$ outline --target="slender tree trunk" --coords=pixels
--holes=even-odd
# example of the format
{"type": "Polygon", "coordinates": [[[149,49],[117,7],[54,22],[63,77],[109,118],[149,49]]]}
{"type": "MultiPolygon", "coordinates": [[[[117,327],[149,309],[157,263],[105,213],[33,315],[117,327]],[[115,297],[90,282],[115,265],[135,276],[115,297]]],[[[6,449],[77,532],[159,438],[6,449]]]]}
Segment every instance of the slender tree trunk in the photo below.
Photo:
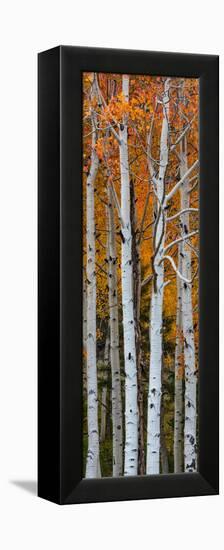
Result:
{"type": "MultiPolygon", "coordinates": [[[[197,380],[195,370],[195,349],[192,304],[192,284],[184,282],[183,285],[182,310],[184,349],[185,377],[185,412],[184,435],[184,463],[186,472],[194,472],[197,468],[196,432],[197,405],[196,407],[196,388],[197,380]]],[[[183,255],[182,262],[182,270],[184,277],[191,280],[191,250],[186,241],[183,241],[183,246],[182,251],[183,255]]],[[[185,137],[180,146],[181,160],[180,169],[181,177],[188,171],[187,154],[187,139],[185,137]]],[[[185,180],[185,184],[181,187],[181,209],[189,209],[189,195],[188,191],[189,187],[188,180],[185,180]]],[[[190,232],[189,217],[189,213],[187,212],[182,215],[182,234],[184,235],[190,232]]]]}
{"type": "Polygon", "coordinates": [[[160,450],[161,464],[161,470],[162,474],[168,474],[169,472],[168,454],[166,444],[165,436],[164,419],[164,407],[162,404],[161,409],[161,446],[160,450]]]}
{"type": "Polygon", "coordinates": [[[159,172],[156,185],[156,194],[158,202],[158,207],[157,218],[155,226],[155,248],[153,262],[154,282],[151,301],[150,329],[150,366],[149,379],[148,402],[147,441],[147,453],[146,474],[159,474],[160,468],[160,418],[161,396],[162,347],[163,307],[164,271],[163,263],[161,260],[163,253],[165,233],[165,215],[160,206],[163,202],[165,193],[165,177],[168,160],[169,146],[168,142],[169,134],[168,120],[169,110],[169,85],[170,79],[166,79],[164,88],[163,107],[163,117],[160,144],[160,161],[159,172]]]}
{"type": "MultiPolygon", "coordinates": [[[[95,150],[96,138],[96,117],[92,111],[91,117],[92,123],[92,146],[90,170],[87,179],[86,203],[87,231],[86,239],[87,253],[87,263],[86,267],[87,283],[87,338],[86,342],[87,350],[87,405],[88,427],[88,447],[86,469],[86,478],[95,478],[100,476],[99,449],[98,407],[97,369],[96,360],[96,283],[95,260],[95,218],[94,195],[94,186],[99,164],[98,157],[95,150]]],[[[95,82],[93,80],[91,98],[96,95],[95,82]]]]}
{"type": "Polygon", "coordinates": [[[100,437],[100,442],[103,442],[105,440],[106,432],[106,427],[107,405],[107,395],[108,379],[109,357],[109,349],[110,343],[109,330],[106,339],[104,353],[104,368],[105,370],[103,378],[103,384],[101,398],[101,416],[100,437]]]}
{"type": "MultiPolygon", "coordinates": [[[[137,376],[136,355],[135,336],[134,313],[133,290],[132,240],[130,213],[130,182],[129,171],[128,148],[127,118],[125,115],[119,131],[120,145],[119,144],[120,157],[121,185],[121,211],[123,224],[121,229],[122,233],[122,244],[121,263],[123,326],[124,348],[125,382],[125,449],[124,476],[137,475],[138,467],[138,414],[137,391],[137,376]]],[[[122,75],[122,89],[126,101],[129,102],[129,77],[126,75],[122,75]]]]}
{"type": "Polygon", "coordinates": [[[84,274],[83,272],[83,313],[82,311],[83,317],[83,388],[86,393],[87,381],[87,363],[86,359],[87,355],[87,289],[86,278],[84,274]]]}
{"type": "Polygon", "coordinates": [[[113,477],[118,477],[122,475],[123,471],[123,427],[122,410],[121,387],[120,365],[119,346],[119,328],[118,305],[117,276],[117,262],[116,241],[112,191],[112,189],[108,181],[108,276],[109,298],[110,330],[110,354],[112,385],[112,415],[113,437],[113,477]]]}
{"type": "Polygon", "coordinates": [[[141,358],[141,331],[140,318],[141,296],[141,273],[140,250],[137,231],[137,226],[136,205],[134,185],[132,178],[130,182],[131,210],[132,240],[132,250],[133,272],[134,311],[135,327],[136,356],[138,389],[138,400],[139,422],[138,445],[138,475],[145,475],[145,460],[144,437],[144,413],[143,390],[141,358]]]}
{"type": "MultiPolygon", "coordinates": [[[[177,295],[176,318],[176,337],[175,360],[175,386],[174,409],[174,472],[179,473],[183,471],[183,374],[182,369],[183,347],[182,322],[182,291],[183,282],[177,275],[177,295]]],[[[182,243],[180,243],[178,249],[178,269],[182,274],[182,243]]]]}

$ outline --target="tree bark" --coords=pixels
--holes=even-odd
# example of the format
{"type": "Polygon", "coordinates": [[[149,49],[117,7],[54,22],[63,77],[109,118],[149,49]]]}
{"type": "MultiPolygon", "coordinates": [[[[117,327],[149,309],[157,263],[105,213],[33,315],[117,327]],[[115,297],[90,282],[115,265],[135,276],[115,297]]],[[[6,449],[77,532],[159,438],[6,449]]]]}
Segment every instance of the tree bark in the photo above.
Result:
{"type": "Polygon", "coordinates": [[[137,230],[137,225],[136,206],[134,184],[131,178],[130,183],[131,211],[132,239],[132,250],[133,272],[133,282],[134,304],[135,335],[136,349],[137,378],[138,386],[138,403],[139,419],[138,442],[138,475],[145,475],[145,459],[144,436],[144,418],[143,385],[142,378],[141,355],[141,331],[140,318],[141,296],[141,272],[140,251],[139,240],[137,230]]]}
{"type": "Polygon", "coordinates": [[[120,365],[119,344],[119,328],[118,305],[117,274],[117,257],[116,244],[115,225],[113,205],[112,189],[109,181],[107,190],[108,194],[108,276],[109,298],[110,332],[110,354],[112,385],[112,415],[113,437],[113,477],[118,477],[122,475],[123,471],[123,425],[122,410],[121,387],[120,365]]]}
{"type": "Polygon", "coordinates": [[[109,347],[110,345],[109,330],[106,339],[104,353],[104,368],[106,372],[104,372],[103,380],[103,384],[101,398],[101,416],[100,437],[100,442],[104,442],[106,435],[106,427],[107,405],[107,391],[108,379],[109,357],[109,347]]]}
{"type": "Polygon", "coordinates": [[[165,437],[164,418],[164,407],[162,404],[161,409],[161,443],[160,448],[161,468],[161,473],[164,474],[168,474],[169,472],[169,468],[168,455],[165,437]]]}
{"type": "MultiPolygon", "coordinates": [[[[121,188],[121,211],[123,223],[121,230],[122,234],[121,268],[122,290],[123,331],[124,343],[125,388],[125,445],[124,476],[137,475],[138,467],[138,414],[137,391],[137,376],[136,355],[135,336],[134,313],[133,288],[132,242],[131,224],[130,215],[130,183],[129,170],[128,147],[127,116],[123,116],[123,124],[120,124],[119,134],[120,142],[119,148],[120,156],[121,188]]],[[[126,75],[122,75],[122,89],[126,101],[129,102],[129,77],[126,75]]]]}
{"type": "Polygon", "coordinates": [[[168,162],[169,146],[168,142],[169,134],[168,115],[169,117],[169,87],[170,79],[166,79],[164,87],[163,106],[163,117],[160,144],[160,156],[159,173],[156,179],[155,188],[158,203],[157,212],[157,218],[155,226],[155,235],[153,265],[154,281],[151,300],[150,331],[150,366],[149,379],[148,402],[147,439],[147,451],[146,474],[159,474],[160,470],[160,430],[161,386],[162,356],[163,301],[164,277],[164,267],[161,261],[163,253],[165,234],[165,214],[160,206],[163,204],[165,193],[165,175],[168,162]]]}
{"type": "MultiPolygon", "coordinates": [[[[183,282],[177,275],[176,285],[177,283],[177,295],[176,318],[176,337],[175,360],[175,384],[174,407],[174,472],[179,473],[183,471],[183,374],[182,369],[183,347],[182,320],[182,292],[183,282]]],[[[183,244],[179,242],[178,253],[178,270],[182,273],[182,253],[183,244]]]]}
{"type": "MultiPolygon", "coordinates": [[[[87,357],[87,405],[88,427],[88,447],[86,469],[86,478],[93,478],[100,477],[99,439],[98,416],[98,397],[97,376],[96,353],[96,282],[95,259],[95,218],[94,195],[94,187],[99,163],[95,148],[97,138],[96,125],[96,116],[92,110],[91,114],[92,128],[92,145],[90,170],[87,179],[86,202],[86,223],[87,227],[86,236],[87,258],[86,272],[87,278],[87,337],[86,341],[87,357]]],[[[91,94],[91,100],[96,96],[95,76],[94,77],[91,94]]]]}
{"type": "MultiPolygon", "coordinates": [[[[196,402],[196,388],[197,380],[195,370],[195,349],[192,304],[192,284],[183,282],[182,313],[184,348],[185,378],[185,410],[184,433],[184,464],[186,472],[195,472],[197,469],[196,430],[197,407],[196,402]]],[[[191,249],[188,245],[186,240],[182,242],[182,251],[183,255],[182,262],[182,271],[185,278],[191,280],[191,249]]],[[[186,135],[180,146],[181,162],[180,167],[181,177],[188,171],[187,152],[187,142],[186,135]]],[[[189,184],[187,178],[184,185],[181,188],[181,209],[189,209],[189,184]]],[[[182,234],[185,235],[190,232],[189,217],[189,212],[185,212],[182,216],[182,234]]]]}
{"type": "Polygon", "coordinates": [[[86,346],[87,340],[87,287],[86,278],[84,272],[83,273],[83,305],[82,303],[83,308],[82,312],[83,318],[82,316],[83,322],[83,373],[83,388],[86,393],[87,383],[87,363],[86,359],[87,355],[87,344],[86,346]]]}

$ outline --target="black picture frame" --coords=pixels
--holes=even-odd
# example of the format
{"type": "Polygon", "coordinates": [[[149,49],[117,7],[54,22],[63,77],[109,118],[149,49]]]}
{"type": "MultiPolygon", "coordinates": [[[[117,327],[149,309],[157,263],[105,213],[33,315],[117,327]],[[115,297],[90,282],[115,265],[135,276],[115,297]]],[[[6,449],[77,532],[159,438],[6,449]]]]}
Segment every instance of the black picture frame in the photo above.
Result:
{"type": "Polygon", "coordinates": [[[219,481],[218,330],[218,60],[217,56],[59,46],[39,54],[38,59],[38,235],[38,470],[38,496],[61,504],[218,494],[219,481]],[[82,378],[81,374],[82,358],[82,278],[81,274],[82,256],[82,119],[81,80],[84,71],[195,77],[200,78],[200,351],[199,404],[199,420],[200,448],[198,473],[174,474],[154,476],[93,479],[82,479],[82,378]]]}

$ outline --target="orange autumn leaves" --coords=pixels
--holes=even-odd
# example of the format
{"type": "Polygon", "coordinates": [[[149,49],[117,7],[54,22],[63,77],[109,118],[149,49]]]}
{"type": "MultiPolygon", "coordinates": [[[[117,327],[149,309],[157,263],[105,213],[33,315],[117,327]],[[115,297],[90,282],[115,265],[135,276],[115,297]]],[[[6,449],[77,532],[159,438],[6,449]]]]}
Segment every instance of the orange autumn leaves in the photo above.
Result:
{"type": "MultiPolygon", "coordinates": [[[[143,280],[151,274],[151,259],[153,252],[153,229],[155,198],[149,183],[149,169],[147,161],[147,136],[152,129],[152,143],[151,152],[153,160],[158,164],[162,118],[162,110],[160,100],[164,85],[164,77],[153,77],[145,75],[130,75],[130,85],[129,102],[126,102],[121,89],[121,74],[98,74],[98,79],[105,103],[99,102],[96,98],[91,101],[89,95],[92,79],[91,73],[84,73],[83,78],[83,201],[85,202],[85,185],[90,166],[91,154],[91,128],[90,115],[93,110],[97,115],[98,125],[96,150],[100,163],[95,186],[96,252],[97,318],[103,322],[108,316],[107,247],[107,182],[112,183],[120,201],[120,167],[118,142],[109,128],[112,127],[118,133],[125,115],[128,119],[128,140],[130,177],[134,183],[138,232],[140,229],[148,194],[148,205],[144,221],[140,248],[142,276],[143,280]]],[[[181,108],[181,116],[178,110],[178,84],[180,79],[172,78],[169,123],[170,147],[174,143],[182,128],[191,121],[191,128],[187,135],[188,145],[188,162],[190,167],[198,156],[198,104],[199,100],[198,81],[194,79],[184,79],[185,98],[181,108]]],[[[166,280],[171,279],[164,292],[164,317],[172,319],[167,336],[173,342],[176,335],[176,278],[170,265],[165,264],[166,280]]],[[[169,191],[179,178],[179,170],[178,147],[171,154],[166,176],[166,185],[169,191]]],[[[198,351],[198,282],[196,277],[193,286],[193,304],[196,348],[198,351]]],[[[120,270],[121,242],[118,216],[115,210],[118,263],[118,301],[121,296],[121,275],[120,270]]],[[[174,220],[167,229],[166,244],[174,240],[178,235],[178,220],[174,220]]],[[[173,198],[169,210],[170,217],[180,210],[180,200],[178,192],[173,198]]],[[[190,207],[198,207],[198,187],[190,195],[190,207]]],[[[150,307],[151,288],[149,283],[144,291],[144,298],[150,307]]],[[[198,217],[194,215],[191,219],[191,230],[198,228],[198,217]]],[[[85,207],[83,213],[83,239],[85,252],[85,207]]],[[[197,258],[192,253],[192,272],[196,270],[197,258]]],[[[191,240],[192,247],[198,248],[198,235],[191,240]]],[[[177,264],[177,246],[170,253],[177,264]]],[[[86,262],[84,253],[84,268],[86,262]]],[[[100,339],[100,328],[98,335],[100,339]]]]}

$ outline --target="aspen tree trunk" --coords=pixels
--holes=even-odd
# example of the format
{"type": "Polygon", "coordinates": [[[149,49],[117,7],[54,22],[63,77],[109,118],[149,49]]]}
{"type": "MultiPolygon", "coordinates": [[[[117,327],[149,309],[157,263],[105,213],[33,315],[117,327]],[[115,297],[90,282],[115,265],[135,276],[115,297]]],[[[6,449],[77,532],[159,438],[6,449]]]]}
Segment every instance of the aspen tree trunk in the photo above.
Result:
{"type": "Polygon", "coordinates": [[[161,470],[162,474],[168,474],[169,472],[168,454],[167,451],[165,436],[164,419],[164,407],[162,404],[161,409],[161,441],[160,450],[161,466],[161,470]]]}
{"type": "Polygon", "coordinates": [[[150,366],[149,379],[148,402],[147,437],[147,451],[146,474],[159,474],[160,470],[160,419],[161,397],[162,346],[163,306],[164,272],[163,262],[160,262],[163,254],[165,231],[165,213],[162,212],[160,206],[163,202],[165,193],[165,177],[168,160],[169,146],[168,142],[169,134],[168,120],[169,112],[169,87],[170,79],[166,79],[164,87],[163,108],[163,117],[160,144],[160,158],[159,173],[156,182],[156,193],[158,200],[158,211],[155,230],[155,251],[153,260],[154,282],[151,301],[150,329],[150,366]]]}
{"type": "MultiPolygon", "coordinates": [[[[174,408],[174,472],[179,473],[183,471],[183,447],[182,443],[183,433],[183,382],[182,363],[183,347],[182,324],[182,304],[183,282],[177,275],[177,295],[176,318],[176,337],[175,360],[175,385],[174,408]]],[[[183,246],[180,242],[178,249],[178,269],[182,274],[182,250],[183,246]]]]}
{"type": "MultiPolygon", "coordinates": [[[[195,370],[195,349],[192,304],[192,284],[183,282],[182,311],[183,332],[184,344],[185,381],[185,412],[184,435],[184,464],[186,472],[193,472],[197,470],[196,431],[196,388],[197,380],[195,370]]],[[[182,272],[185,278],[191,280],[191,249],[184,240],[182,246],[182,251],[183,255],[182,262],[182,272]]],[[[187,154],[187,139],[185,137],[180,146],[181,159],[180,170],[181,177],[188,171],[187,154]]],[[[187,179],[181,189],[181,209],[189,209],[189,192],[188,194],[189,184],[187,179]]],[[[189,213],[187,212],[182,215],[182,234],[185,235],[190,232],[189,219],[189,213]]]]}
{"type": "Polygon", "coordinates": [[[143,391],[141,359],[141,334],[140,317],[141,295],[141,272],[140,249],[137,232],[137,223],[135,193],[133,181],[131,178],[130,183],[131,209],[132,242],[133,279],[134,305],[135,333],[136,351],[137,376],[138,386],[138,402],[139,422],[138,445],[138,475],[145,475],[145,460],[144,437],[144,414],[143,391]]]}
{"type": "MultiPolygon", "coordinates": [[[[132,239],[130,213],[130,183],[129,170],[128,149],[127,118],[125,115],[119,131],[120,145],[119,144],[120,159],[121,185],[121,212],[123,224],[121,229],[122,235],[121,269],[122,289],[123,330],[124,344],[125,385],[125,448],[124,471],[124,476],[137,475],[138,467],[138,415],[137,392],[137,374],[134,317],[133,284],[132,245],[132,239]]],[[[129,102],[129,77],[126,75],[122,75],[122,90],[126,101],[129,102]]]]}
{"type": "Polygon", "coordinates": [[[83,275],[83,309],[82,313],[83,317],[83,388],[86,392],[87,378],[87,366],[86,362],[87,352],[87,348],[86,344],[87,338],[87,289],[86,278],[84,274],[83,275]]]}
{"type": "MultiPolygon", "coordinates": [[[[96,283],[95,260],[95,219],[94,196],[94,186],[99,163],[95,148],[97,136],[96,127],[96,117],[92,111],[91,117],[92,123],[92,146],[90,170],[87,179],[86,206],[86,218],[87,232],[86,236],[87,256],[86,274],[87,276],[87,338],[86,342],[87,352],[87,405],[88,427],[88,447],[86,469],[86,478],[95,478],[100,476],[99,449],[98,407],[97,369],[96,360],[96,283]]],[[[96,95],[95,78],[92,85],[91,100],[96,95]]]]}
{"type": "Polygon", "coordinates": [[[86,278],[83,274],[83,347],[85,352],[86,352],[86,348],[87,332],[87,289],[86,278]]]}
{"type": "Polygon", "coordinates": [[[105,440],[106,432],[107,400],[107,389],[108,379],[109,357],[109,351],[110,341],[109,334],[107,334],[105,345],[104,354],[104,369],[107,371],[104,373],[103,380],[103,384],[101,398],[101,416],[100,437],[100,442],[103,442],[105,440]]]}
{"type": "Polygon", "coordinates": [[[117,256],[116,247],[115,224],[114,216],[112,190],[110,185],[108,182],[108,276],[109,298],[110,330],[110,354],[112,385],[112,416],[113,438],[113,477],[118,477],[122,475],[123,471],[123,427],[122,410],[121,387],[120,367],[119,344],[119,329],[118,306],[117,281],[117,256]]]}

